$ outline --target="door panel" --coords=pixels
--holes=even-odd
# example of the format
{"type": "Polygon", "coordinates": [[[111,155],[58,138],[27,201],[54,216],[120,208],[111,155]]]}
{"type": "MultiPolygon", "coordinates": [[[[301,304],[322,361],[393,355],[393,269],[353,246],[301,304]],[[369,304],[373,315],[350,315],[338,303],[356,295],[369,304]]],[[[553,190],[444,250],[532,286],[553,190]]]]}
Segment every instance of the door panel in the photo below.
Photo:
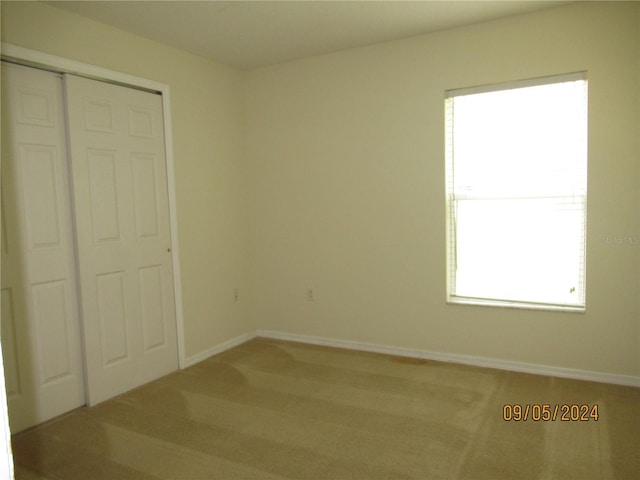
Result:
{"type": "Polygon", "coordinates": [[[88,378],[89,403],[94,404],[177,369],[178,361],[170,247],[170,233],[162,106],[162,100],[159,95],[69,75],[65,77],[78,249],[79,271],[82,287],[81,302],[84,320],[84,333],[88,378]]]}
{"type": "Polygon", "coordinates": [[[134,186],[134,205],[136,234],[139,239],[153,237],[158,237],[158,216],[159,212],[158,195],[156,188],[156,175],[155,171],[158,160],[152,155],[137,153],[132,154],[132,170],[134,186]]]}
{"type": "Polygon", "coordinates": [[[3,288],[1,291],[1,326],[2,350],[4,365],[6,390],[8,398],[14,397],[20,394],[20,382],[18,372],[18,349],[16,337],[16,329],[12,290],[11,288],[3,288]]]}
{"type": "Polygon", "coordinates": [[[86,154],[87,158],[91,212],[90,216],[93,233],[93,240],[95,244],[112,241],[120,241],[120,219],[116,172],[116,151],[88,149],[86,154]]]}
{"type": "Polygon", "coordinates": [[[38,341],[38,351],[43,384],[53,382],[72,374],[71,364],[69,352],[70,346],[66,319],[68,318],[70,308],[76,307],[67,305],[69,294],[66,280],[61,280],[32,285],[34,319],[36,328],[36,337],[38,341]]]}
{"type": "Polygon", "coordinates": [[[143,347],[145,352],[162,347],[166,345],[165,326],[163,321],[164,315],[163,309],[162,272],[162,265],[152,265],[144,267],[138,268],[141,306],[141,317],[143,321],[143,347]]]}
{"type": "Polygon", "coordinates": [[[102,367],[107,367],[115,363],[129,359],[128,323],[126,312],[126,302],[124,288],[124,272],[115,272],[96,275],[96,290],[100,328],[99,332],[101,341],[102,353],[102,367]]]}
{"type": "Polygon", "coordinates": [[[7,378],[9,413],[12,431],[16,432],[85,404],[73,238],[69,192],[62,81],[57,74],[3,63],[2,68],[2,296],[2,347],[5,354],[5,373],[7,378]]]}
{"type": "Polygon", "coordinates": [[[53,247],[61,248],[61,235],[59,222],[60,216],[58,201],[60,194],[56,180],[56,164],[60,164],[61,159],[58,158],[60,147],[41,145],[24,145],[20,146],[19,157],[25,174],[23,180],[24,201],[26,218],[28,243],[30,250],[53,247]]]}

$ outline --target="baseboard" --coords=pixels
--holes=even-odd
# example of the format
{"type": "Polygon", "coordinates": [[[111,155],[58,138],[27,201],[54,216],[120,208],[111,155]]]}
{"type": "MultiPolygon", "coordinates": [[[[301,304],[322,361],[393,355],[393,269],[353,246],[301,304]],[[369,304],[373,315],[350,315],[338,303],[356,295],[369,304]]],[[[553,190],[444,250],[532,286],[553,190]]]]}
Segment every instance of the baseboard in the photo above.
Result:
{"type": "Polygon", "coordinates": [[[251,332],[234,338],[185,359],[184,368],[187,368],[195,364],[205,360],[212,356],[216,355],[232,348],[248,341],[256,337],[256,332],[251,332]]]}
{"type": "Polygon", "coordinates": [[[341,348],[409,357],[456,363],[503,370],[542,375],[636,387],[640,387],[640,377],[550,366],[483,357],[445,353],[360,342],[288,333],[284,332],[265,330],[257,330],[255,336],[260,337],[341,348]]]}
{"type": "Polygon", "coordinates": [[[260,337],[363,351],[446,362],[457,363],[474,366],[526,373],[597,382],[636,387],[640,387],[640,377],[592,371],[567,368],[467,355],[446,353],[368,343],[267,330],[258,330],[234,338],[185,359],[184,369],[248,341],[256,337],[260,337]]]}

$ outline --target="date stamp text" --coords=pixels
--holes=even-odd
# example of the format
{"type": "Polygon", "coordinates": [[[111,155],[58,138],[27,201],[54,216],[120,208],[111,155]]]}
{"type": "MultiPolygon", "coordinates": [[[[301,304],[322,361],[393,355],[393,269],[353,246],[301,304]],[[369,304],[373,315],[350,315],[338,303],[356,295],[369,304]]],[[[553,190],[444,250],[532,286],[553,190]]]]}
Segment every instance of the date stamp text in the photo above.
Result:
{"type": "Polygon", "coordinates": [[[598,408],[598,404],[589,405],[587,404],[503,404],[503,420],[519,422],[522,421],[532,421],[536,422],[541,421],[545,422],[552,421],[577,422],[598,421],[599,415],[598,408]]]}

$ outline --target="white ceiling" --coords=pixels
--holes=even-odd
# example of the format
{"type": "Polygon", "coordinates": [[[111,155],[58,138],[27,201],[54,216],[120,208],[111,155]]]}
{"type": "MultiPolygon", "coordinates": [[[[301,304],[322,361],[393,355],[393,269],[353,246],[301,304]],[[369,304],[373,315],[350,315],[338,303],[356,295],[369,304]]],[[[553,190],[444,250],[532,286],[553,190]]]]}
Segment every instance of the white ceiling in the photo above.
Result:
{"type": "Polygon", "coordinates": [[[411,1],[393,0],[381,1],[359,0],[250,1],[246,0],[224,1],[52,1],[48,3],[135,34],[197,54],[240,69],[247,69],[340,50],[382,42],[534,11],[561,5],[563,1],[411,1]]]}

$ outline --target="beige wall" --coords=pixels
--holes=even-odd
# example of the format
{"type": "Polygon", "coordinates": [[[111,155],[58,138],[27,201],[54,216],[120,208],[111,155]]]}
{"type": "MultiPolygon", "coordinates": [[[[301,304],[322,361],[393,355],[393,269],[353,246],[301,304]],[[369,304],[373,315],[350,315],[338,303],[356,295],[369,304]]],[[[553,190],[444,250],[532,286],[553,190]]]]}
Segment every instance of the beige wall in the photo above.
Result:
{"type": "Polygon", "coordinates": [[[247,149],[251,166],[252,217],[255,284],[254,314],[258,328],[372,343],[619,374],[639,375],[639,245],[608,246],[602,239],[640,235],[638,136],[639,109],[639,3],[576,4],[529,15],[258,69],[245,75],[247,149]],[[449,305],[445,303],[445,226],[443,98],[444,90],[582,70],[588,70],[590,104],[587,283],[587,313],[575,314],[449,305]],[[315,302],[306,302],[305,289],[315,289],[315,302]]]}
{"type": "Polygon", "coordinates": [[[123,32],[40,3],[2,1],[2,41],[168,84],[170,88],[173,128],[174,153],[185,325],[186,355],[191,356],[254,329],[249,317],[247,295],[249,287],[248,226],[246,187],[247,168],[243,153],[242,124],[242,90],[240,73],[235,70],[177,50],[123,32]],[[241,301],[233,304],[233,290],[236,286],[240,290],[241,301]]]}
{"type": "Polygon", "coordinates": [[[244,72],[240,72],[40,4],[2,2],[2,41],[167,83],[171,87],[187,355],[191,356],[256,328],[397,346],[628,375],[640,375],[640,245],[609,246],[601,240],[640,234],[640,168],[638,143],[640,99],[639,3],[587,3],[244,72]],[[445,301],[443,90],[580,70],[588,70],[590,102],[587,314],[570,314],[447,305],[445,301]],[[233,304],[233,287],[240,288],[241,302],[233,304]],[[306,302],[306,289],[314,288],[315,302],[306,302]]]}

